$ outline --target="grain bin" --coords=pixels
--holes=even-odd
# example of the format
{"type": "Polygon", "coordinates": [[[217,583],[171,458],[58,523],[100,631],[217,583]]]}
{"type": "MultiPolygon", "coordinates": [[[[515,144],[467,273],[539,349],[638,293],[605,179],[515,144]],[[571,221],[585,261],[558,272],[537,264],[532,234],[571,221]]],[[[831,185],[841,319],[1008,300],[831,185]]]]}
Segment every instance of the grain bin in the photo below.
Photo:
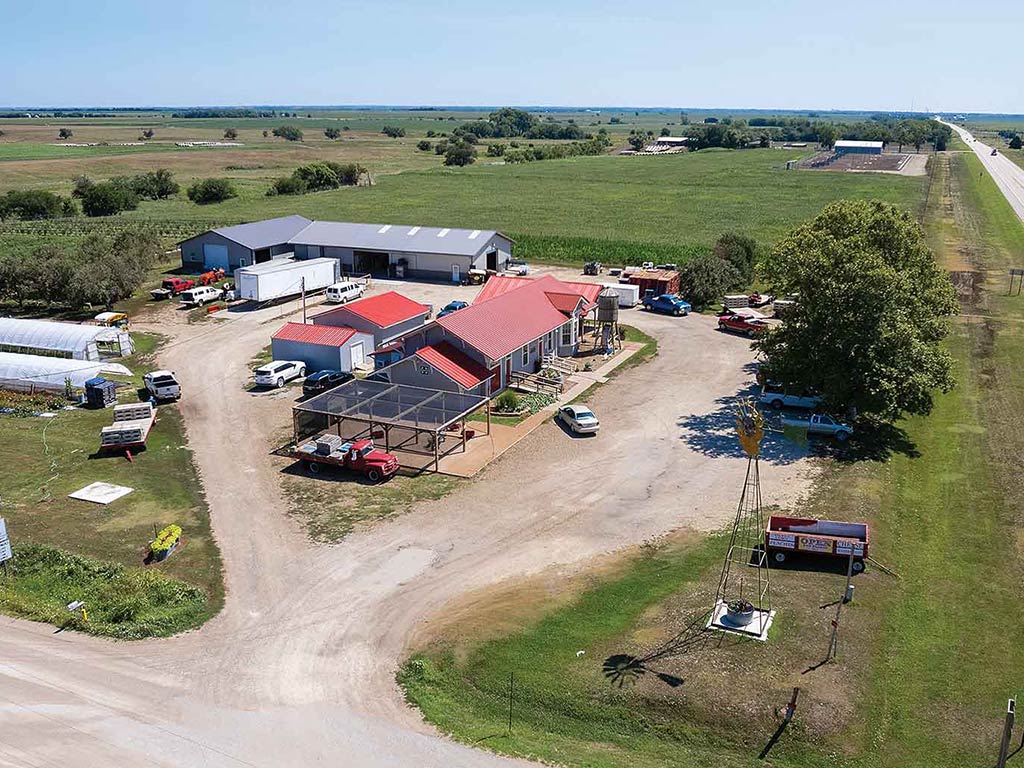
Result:
{"type": "Polygon", "coordinates": [[[598,295],[597,320],[599,324],[614,324],[618,322],[619,300],[619,293],[610,288],[606,288],[598,295]]]}

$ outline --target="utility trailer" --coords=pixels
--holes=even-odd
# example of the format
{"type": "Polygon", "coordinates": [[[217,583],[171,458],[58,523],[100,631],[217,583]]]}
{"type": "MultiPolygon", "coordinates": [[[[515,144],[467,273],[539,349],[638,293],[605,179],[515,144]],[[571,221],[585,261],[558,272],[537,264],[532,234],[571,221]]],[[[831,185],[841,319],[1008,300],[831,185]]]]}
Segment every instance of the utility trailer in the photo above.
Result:
{"type": "Polygon", "coordinates": [[[858,573],[864,570],[864,562],[869,554],[870,529],[866,523],[800,518],[771,515],[764,535],[767,555],[774,563],[781,564],[801,554],[814,554],[845,558],[853,557],[853,572],[858,573]]]}
{"type": "Polygon", "coordinates": [[[237,294],[240,299],[263,302],[299,295],[304,291],[308,293],[323,290],[338,282],[340,274],[340,262],[333,258],[316,258],[306,260],[278,259],[256,265],[239,268],[234,273],[237,294]]]}
{"type": "Polygon", "coordinates": [[[640,301],[640,286],[629,283],[601,283],[604,289],[612,289],[618,296],[618,306],[621,308],[631,308],[637,305],[640,301]]]}

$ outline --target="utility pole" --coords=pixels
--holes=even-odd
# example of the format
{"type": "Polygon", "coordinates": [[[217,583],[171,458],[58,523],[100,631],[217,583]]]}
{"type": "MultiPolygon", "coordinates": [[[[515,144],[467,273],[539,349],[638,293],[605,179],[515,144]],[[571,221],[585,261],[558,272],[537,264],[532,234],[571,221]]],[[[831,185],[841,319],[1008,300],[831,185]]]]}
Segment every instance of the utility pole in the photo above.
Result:
{"type": "Polygon", "coordinates": [[[997,764],[996,768],[1005,768],[1006,762],[1008,758],[1009,744],[1014,725],[1015,713],[1015,699],[1011,698],[1008,701],[1007,708],[997,764]]]}
{"type": "Polygon", "coordinates": [[[303,276],[301,279],[302,309],[303,311],[303,324],[307,323],[306,304],[305,279],[303,276]]]}
{"type": "Polygon", "coordinates": [[[837,651],[839,625],[842,606],[846,601],[849,594],[852,576],[854,556],[852,546],[848,560],[848,565],[845,585],[842,597],[837,604],[836,613],[835,617],[832,621],[832,633],[826,661],[831,661],[835,659],[837,651]]]}

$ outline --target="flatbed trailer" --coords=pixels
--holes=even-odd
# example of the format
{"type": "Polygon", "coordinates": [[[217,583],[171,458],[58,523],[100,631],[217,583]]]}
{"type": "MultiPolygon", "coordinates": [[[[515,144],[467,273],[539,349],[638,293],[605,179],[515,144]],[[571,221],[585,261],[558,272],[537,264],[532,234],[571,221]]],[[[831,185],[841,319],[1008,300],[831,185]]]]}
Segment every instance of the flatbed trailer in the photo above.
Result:
{"type": "Polygon", "coordinates": [[[101,428],[100,443],[100,451],[121,450],[136,448],[145,445],[149,434],[156,419],[156,410],[149,401],[135,404],[116,405],[114,409],[114,420],[112,425],[101,428]]]}
{"type": "Polygon", "coordinates": [[[870,530],[868,524],[864,523],[778,516],[772,515],[769,519],[765,534],[765,543],[767,555],[774,563],[781,564],[798,555],[807,553],[844,558],[854,557],[853,572],[858,573],[864,570],[864,561],[869,556],[870,530]]]}

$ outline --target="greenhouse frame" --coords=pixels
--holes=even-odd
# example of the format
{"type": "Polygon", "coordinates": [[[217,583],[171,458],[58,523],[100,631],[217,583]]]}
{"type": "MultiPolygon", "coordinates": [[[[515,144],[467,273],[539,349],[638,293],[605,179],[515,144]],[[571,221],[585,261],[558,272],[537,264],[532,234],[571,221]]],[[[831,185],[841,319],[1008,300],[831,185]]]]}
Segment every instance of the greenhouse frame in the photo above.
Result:
{"type": "Polygon", "coordinates": [[[25,392],[48,391],[64,391],[69,386],[74,390],[83,389],[86,381],[99,375],[106,366],[104,362],[68,359],[49,356],[28,355],[5,352],[0,352],[0,389],[25,392]]]}
{"type": "Polygon", "coordinates": [[[6,317],[0,319],[0,352],[79,360],[96,361],[108,358],[130,355],[134,350],[133,343],[127,331],[114,327],[6,317]]]}

